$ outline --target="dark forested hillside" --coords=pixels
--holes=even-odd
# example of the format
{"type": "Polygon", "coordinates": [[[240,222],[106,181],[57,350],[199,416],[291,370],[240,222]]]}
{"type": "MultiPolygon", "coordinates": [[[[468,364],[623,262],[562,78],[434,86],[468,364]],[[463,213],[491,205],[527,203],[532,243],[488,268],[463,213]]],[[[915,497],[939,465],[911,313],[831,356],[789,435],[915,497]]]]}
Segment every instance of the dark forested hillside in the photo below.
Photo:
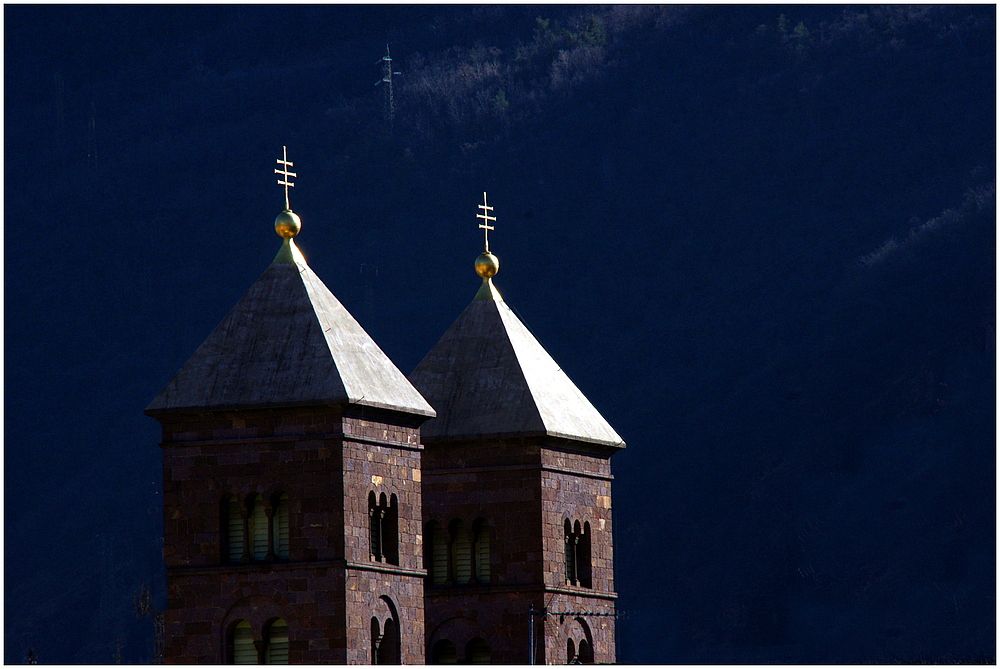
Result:
{"type": "Polygon", "coordinates": [[[485,189],[499,219],[490,246],[503,262],[495,284],[546,348],[628,443],[613,460],[619,660],[629,663],[852,663],[995,662],[995,8],[991,6],[299,6],[7,6],[5,28],[5,663],[21,662],[32,648],[42,663],[149,662],[153,651],[152,623],[134,613],[133,596],[145,583],[164,607],[158,426],[141,411],[270,262],[279,245],[270,226],[284,202],[270,171],[285,144],[299,174],[291,202],[304,221],[299,244],[314,269],[405,374],[410,372],[476,292],[476,205],[485,189]],[[395,66],[391,99],[380,65],[388,43],[395,66]]]}

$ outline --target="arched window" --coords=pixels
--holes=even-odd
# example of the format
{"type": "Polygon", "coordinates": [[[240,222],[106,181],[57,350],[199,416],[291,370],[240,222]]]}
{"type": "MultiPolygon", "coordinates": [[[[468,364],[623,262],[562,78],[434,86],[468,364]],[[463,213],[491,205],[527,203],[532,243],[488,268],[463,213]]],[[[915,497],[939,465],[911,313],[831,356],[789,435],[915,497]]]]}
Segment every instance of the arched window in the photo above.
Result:
{"type": "Polygon", "coordinates": [[[471,664],[491,664],[489,644],[482,638],[476,637],[467,644],[466,651],[466,663],[471,664]]]}
{"type": "Polygon", "coordinates": [[[565,568],[567,584],[581,587],[592,588],[591,539],[590,526],[589,522],[582,524],[578,521],[571,525],[570,520],[566,519],[564,523],[565,547],[565,568]]]}
{"type": "Polygon", "coordinates": [[[371,664],[373,665],[378,664],[378,652],[382,637],[380,626],[378,619],[373,616],[370,621],[371,651],[371,664]]]}
{"type": "Polygon", "coordinates": [[[481,584],[490,584],[490,554],[489,527],[485,519],[479,518],[473,523],[473,555],[475,563],[475,576],[477,581],[481,584]]]}
{"type": "Polygon", "coordinates": [[[230,637],[230,651],[233,664],[258,664],[259,662],[257,651],[253,639],[252,629],[249,623],[244,620],[240,620],[232,627],[230,637]]]}
{"type": "Polygon", "coordinates": [[[222,514],[222,532],[224,547],[222,553],[223,560],[231,563],[240,562],[244,555],[244,533],[245,525],[240,503],[236,497],[230,496],[223,499],[221,510],[222,514]]]}
{"type": "Polygon", "coordinates": [[[381,562],[383,557],[382,550],[382,518],[383,510],[380,506],[374,491],[370,491],[368,498],[369,528],[370,560],[381,562]]]}
{"type": "Polygon", "coordinates": [[[394,494],[387,498],[384,492],[376,499],[375,491],[370,491],[368,501],[369,515],[370,559],[374,561],[399,565],[398,536],[398,497],[394,494]]]}
{"type": "Polygon", "coordinates": [[[583,617],[578,616],[574,619],[576,624],[571,623],[570,635],[567,641],[567,664],[591,664],[594,662],[593,639],[589,625],[583,617]]]}
{"type": "Polygon", "coordinates": [[[592,664],[594,661],[593,651],[590,645],[585,639],[581,639],[579,643],[578,658],[578,662],[584,664],[592,664]]]}
{"type": "Polygon", "coordinates": [[[289,498],[287,494],[282,494],[278,497],[275,507],[273,519],[273,543],[275,556],[280,559],[289,559],[289,498]]]}
{"type": "Polygon", "coordinates": [[[455,584],[464,585],[470,582],[472,575],[472,546],[471,538],[467,529],[460,519],[451,522],[452,568],[455,584]]]}
{"type": "Polygon", "coordinates": [[[386,620],[380,643],[378,647],[377,660],[377,664],[389,665],[390,664],[400,664],[400,651],[397,627],[394,619],[391,618],[386,620]]]}
{"type": "Polygon", "coordinates": [[[447,639],[443,639],[436,642],[432,648],[431,659],[431,664],[458,664],[458,659],[457,650],[453,642],[447,639]]]}
{"type": "Polygon", "coordinates": [[[566,519],[564,523],[565,549],[565,576],[568,585],[577,585],[576,558],[576,540],[570,520],[566,519]]]}
{"type": "Polygon", "coordinates": [[[265,664],[289,664],[289,641],[287,623],[281,619],[277,619],[268,626],[266,637],[265,664]]]}
{"type": "Polygon", "coordinates": [[[264,561],[268,554],[269,528],[268,518],[262,496],[258,494],[252,499],[252,508],[249,515],[249,532],[251,539],[251,558],[255,561],[264,561]]]}
{"type": "Polygon", "coordinates": [[[396,495],[392,494],[383,514],[383,526],[382,531],[383,551],[385,562],[395,565],[399,564],[398,508],[398,499],[396,495]]]}
{"type": "Polygon", "coordinates": [[[430,552],[430,562],[431,584],[436,585],[445,585],[448,581],[449,553],[448,536],[441,524],[433,520],[429,525],[428,532],[431,541],[430,552]]]}
{"type": "Polygon", "coordinates": [[[585,522],[583,526],[583,530],[579,537],[578,548],[578,575],[580,586],[587,588],[592,588],[591,534],[589,522],[585,522]]]}

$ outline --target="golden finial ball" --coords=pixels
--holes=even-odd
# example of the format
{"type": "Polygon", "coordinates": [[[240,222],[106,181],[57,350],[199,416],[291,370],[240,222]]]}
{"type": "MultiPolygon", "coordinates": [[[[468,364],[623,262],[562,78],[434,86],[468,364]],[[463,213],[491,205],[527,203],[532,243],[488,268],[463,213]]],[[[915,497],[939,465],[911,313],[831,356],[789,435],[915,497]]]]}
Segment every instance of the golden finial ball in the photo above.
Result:
{"type": "Polygon", "coordinates": [[[284,238],[289,239],[297,235],[301,229],[301,221],[298,215],[291,211],[286,209],[279,214],[275,220],[275,229],[278,235],[284,238]]]}
{"type": "Polygon", "coordinates": [[[475,269],[477,274],[483,278],[490,278],[497,274],[499,267],[499,258],[488,252],[484,252],[475,260],[475,269]]]}

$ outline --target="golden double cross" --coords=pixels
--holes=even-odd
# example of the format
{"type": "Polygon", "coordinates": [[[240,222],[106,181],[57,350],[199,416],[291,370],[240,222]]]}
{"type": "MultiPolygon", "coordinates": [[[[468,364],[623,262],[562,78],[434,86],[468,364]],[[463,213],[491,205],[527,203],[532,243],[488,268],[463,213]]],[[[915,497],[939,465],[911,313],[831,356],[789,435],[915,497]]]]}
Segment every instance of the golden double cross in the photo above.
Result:
{"type": "Polygon", "coordinates": [[[286,204],[285,209],[290,210],[288,187],[294,187],[295,184],[290,181],[289,177],[297,177],[296,173],[288,171],[288,168],[292,167],[293,163],[287,160],[287,147],[283,146],[283,158],[276,160],[277,164],[282,165],[284,169],[279,169],[275,168],[275,173],[283,176],[284,180],[278,178],[278,184],[285,186],[285,198],[286,204]]]}
{"type": "Polygon", "coordinates": [[[496,217],[490,215],[490,213],[494,208],[487,204],[487,195],[484,191],[484,203],[477,206],[483,212],[476,215],[477,219],[483,219],[483,222],[477,226],[481,229],[484,229],[484,252],[489,253],[488,236],[488,232],[495,229],[489,224],[496,221],[496,217]]]}

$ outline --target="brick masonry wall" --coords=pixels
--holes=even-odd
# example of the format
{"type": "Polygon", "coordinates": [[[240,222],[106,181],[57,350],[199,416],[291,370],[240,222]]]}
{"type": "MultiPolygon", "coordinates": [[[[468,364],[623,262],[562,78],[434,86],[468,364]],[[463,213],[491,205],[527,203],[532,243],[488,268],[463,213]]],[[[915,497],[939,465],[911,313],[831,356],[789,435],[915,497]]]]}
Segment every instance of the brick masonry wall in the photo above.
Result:
{"type": "MultiPolygon", "coordinates": [[[[428,663],[431,662],[431,652],[436,642],[445,638],[455,644],[460,665],[468,663],[466,652],[469,642],[479,636],[489,643],[492,664],[528,664],[528,646],[529,604],[540,610],[545,598],[541,589],[523,588],[517,589],[458,588],[426,589],[428,617],[426,626],[427,632],[428,663]]],[[[539,649],[535,661],[541,663],[543,656],[541,637],[543,630],[540,620],[536,618],[536,630],[539,649]]]]}
{"type": "Polygon", "coordinates": [[[185,573],[168,573],[168,608],[165,614],[165,663],[225,664],[231,660],[227,657],[228,631],[240,619],[250,623],[258,650],[262,653],[265,628],[276,618],[282,618],[289,625],[289,663],[343,662],[346,655],[344,573],[341,567],[308,567],[289,565],[246,565],[238,570],[189,570],[185,573]]]}
{"type": "Polygon", "coordinates": [[[543,470],[541,475],[544,548],[546,568],[545,581],[547,585],[559,587],[567,585],[565,575],[565,520],[590,524],[592,579],[592,590],[596,592],[614,593],[610,460],[596,456],[565,452],[552,449],[542,449],[543,470]]]}
{"type": "Polygon", "coordinates": [[[395,426],[363,418],[349,417],[344,420],[343,483],[345,494],[345,555],[348,563],[347,604],[348,663],[373,664],[370,648],[370,621],[375,616],[383,630],[386,618],[401,620],[401,659],[404,664],[424,664],[424,622],[422,544],[421,452],[419,448],[419,431],[414,427],[395,426]],[[383,493],[388,500],[394,494],[398,501],[398,569],[390,573],[395,565],[371,562],[369,534],[368,495],[373,491],[378,499],[383,493]],[[380,572],[369,569],[385,569],[380,572]]]}
{"type": "MultiPolygon", "coordinates": [[[[567,652],[567,640],[573,639],[575,649],[579,649],[581,639],[586,639],[593,650],[595,663],[610,663],[616,661],[615,634],[615,619],[610,616],[578,615],[571,616],[549,615],[540,624],[544,629],[544,664],[564,664],[568,663],[567,652]]],[[[553,613],[596,613],[613,614],[615,610],[614,601],[585,596],[561,594],[548,594],[547,599],[547,610],[553,613]]]]}
{"type": "MultiPolygon", "coordinates": [[[[441,638],[455,643],[460,662],[465,661],[464,646],[478,635],[490,642],[492,663],[525,665],[528,660],[528,604],[540,609],[603,613],[614,612],[611,506],[610,453],[576,453],[538,439],[513,439],[501,441],[427,444],[424,454],[424,523],[434,519],[446,526],[451,519],[461,518],[468,528],[476,517],[487,518],[491,528],[491,585],[426,586],[427,654],[441,638]],[[567,586],[565,577],[564,518],[590,523],[594,588],[567,586]]],[[[537,646],[535,662],[566,662],[566,639],[589,633],[596,661],[611,662],[615,657],[613,617],[583,617],[584,623],[536,620],[537,646]]]]}
{"type": "Polygon", "coordinates": [[[289,658],[292,663],[371,663],[370,618],[376,617],[382,627],[390,616],[400,621],[401,659],[408,663],[423,663],[423,574],[420,553],[420,448],[418,428],[377,419],[344,416],[338,407],[323,407],[179,415],[162,413],[165,523],[164,556],[168,571],[165,660],[172,663],[224,663],[228,626],[241,619],[249,621],[259,642],[269,621],[281,616],[289,625],[289,658]],[[259,493],[267,505],[278,492],[289,496],[289,560],[230,564],[223,554],[221,499],[232,494],[243,502],[259,493]],[[371,562],[368,541],[367,494],[371,490],[394,492],[399,498],[400,567],[371,562]]]}
{"type": "Polygon", "coordinates": [[[422,571],[422,542],[421,451],[417,449],[419,442],[419,431],[414,428],[405,428],[357,418],[346,418],[344,423],[345,437],[343,452],[342,486],[345,491],[345,526],[349,528],[346,538],[345,556],[349,561],[369,562],[370,552],[368,504],[369,493],[373,491],[378,499],[383,493],[387,499],[394,495],[398,498],[399,567],[422,571]],[[404,449],[392,444],[412,444],[412,449],[404,449]],[[351,436],[366,439],[368,443],[350,440],[351,436]]]}
{"type": "MultiPolygon", "coordinates": [[[[614,589],[610,458],[606,455],[571,452],[554,448],[545,448],[541,450],[542,470],[542,506],[546,586],[560,594],[549,595],[548,610],[557,612],[614,613],[614,589]],[[565,567],[565,522],[568,518],[574,526],[576,521],[590,524],[592,588],[567,585],[565,567]]],[[[573,639],[575,647],[579,648],[579,640],[585,637],[593,650],[595,662],[614,662],[616,658],[614,633],[615,619],[609,616],[584,616],[564,617],[562,622],[551,616],[545,622],[545,652],[548,663],[566,663],[567,639],[573,639]]]]}
{"type": "Polygon", "coordinates": [[[347,620],[346,625],[347,643],[346,664],[374,664],[371,649],[371,618],[378,618],[380,629],[385,630],[385,622],[389,617],[402,621],[399,632],[402,664],[425,664],[424,646],[425,642],[423,580],[422,576],[373,572],[348,568],[346,582],[347,620]]]}

